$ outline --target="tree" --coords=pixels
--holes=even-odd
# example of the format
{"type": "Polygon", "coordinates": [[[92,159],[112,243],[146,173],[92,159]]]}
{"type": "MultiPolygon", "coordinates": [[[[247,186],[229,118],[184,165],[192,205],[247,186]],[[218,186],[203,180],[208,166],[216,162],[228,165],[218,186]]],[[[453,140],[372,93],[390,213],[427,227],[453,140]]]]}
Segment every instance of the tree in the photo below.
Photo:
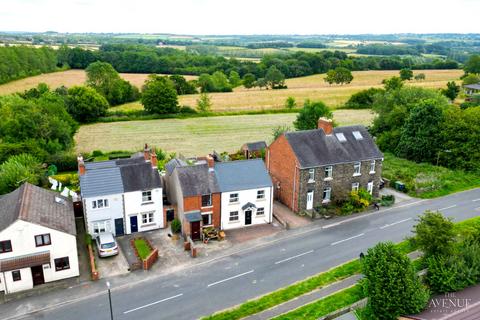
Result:
{"type": "Polygon", "coordinates": [[[286,88],[284,81],[285,81],[285,77],[283,73],[279,70],[278,70],[276,66],[272,65],[267,71],[265,75],[265,81],[266,81],[268,86],[269,86],[273,89],[277,89],[286,88]]]}
{"type": "Polygon", "coordinates": [[[399,252],[391,242],[377,244],[375,247],[368,249],[367,253],[362,260],[363,274],[365,279],[363,283],[364,291],[368,297],[367,310],[372,316],[368,319],[373,319],[392,320],[396,319],[401,315],[419,313],[426,305],[429,298],[429,292],[422,284],[416,274],[411,261],[405,254],[399,252]]]}
{"type": "Polygon", "coordinates": [[[418,162],[427,162],[434,163],[441,148],[441,132],[445,119],[442,107],[437,105],[434,100],[425,100],[412,109],[401,131],[400,140],[395,153],[401,157],[418,162]]]}
{"type": "Polygon", "coordinates": [[[480,74],[480,55],[476,54],[472,55],[471,55],[467,61],[465,63],[464,67],[464,71],[467,73],[480,74]]]}
{"type": "Polygon", "coordinates": [[[8,193],[14,190],[26,182],[37,185],[39,184],[42,171],[41,164],[38,159],[31,155],[27,154],[19,154],[11,157],[0,166],[0,194],[8,193]]]}
{"type": "Polygon", "coordinates": [[[311,102],[313,101],[306,100],[303,107],[298,114],[296,119],[294,122],[294,126],[296,130],[305,130],[316,129],[318,125],[318,121],[320,117],[324,117],[332,119],[333,115],[331,111],[323,102],[319,101],[311,102]]]}
{"type": "Polygon", "coordinates": [[[399,77],[394,76],[388,79],[384,79],[382,82],[386,91],[389,91],[401,89],[403,86],[403,80],[399,77]]]}
{"type": "Polygon", "coordinates": [[[350,109],[360,109],[371,108],[374,102],[377,95],[383,94],[385,90],[378,88],[368,88],[370,89],[363,90],[353,94],[345,104],[345,108],[350,109]]]}
{"type": "Polygon", "coordinates": [[[93,88],[82,86],[75,86],[67,90],[69,91],[66,100],[67,110],[74,119],[81,123],[86,123],[95,121],[100,117],[106,115],[109,106],[107,100],[93,88]]]}
{"type": "Polygon", "coordinates": [[[455,238],[454,225],[451,219],[446,218],[439,212],[426,211],[423,215],[419,216],[418,222],[413,229],[414,236],[409,240],[420,247],[426,258],[434,256],[441,256],[439,255],[448,256],[453,252],[453,246],[455,238]]]}
{"type": "Polygon", "coordinates": [[[210,75],[205,73],[200,75],[197,82],[201,92],[215,92],[215,86],[211,76],[210,75]]]}
{"type": "Polygon", "coordinates": [[[342,67],[337,67],[337,68],[329,70],[324,80],[330,84],[336,83],[337,84],[342,84],[346,83],[346,84],[350,83],[353,79],[353,75],[352,75],[350,70],[346,68],[342,67]]]}
{"type": "Polygon", "coordinates": [[[209,96],[207,93],[201,93],[199,97],[199,99],[197,99],[197,110],[201,113],[210,113],[212,104],[209,96]]]}
{"type": "Polygon", "coordinates": [[[141,101],[145,109],[148,113],[167,114],[177,113],[179,110],[177,92],[173,83],[171,80],[164,76],[150,75],[144,86],[141,101]]]}
{"type": "Polygon", "coordinates": [[[442,94],[443,94],[453,102],[456,98],[458,95],[460,91],[460,86],[459,86],[454,82],[456,81],[450,81],[448,82],[447,83],[447,87],[446,89],[442,89],[442,94]]]}
{"type": "Polygon", "coordinates": [[[407,68],[404,68],[399,71],[400,77],[403,81],[410,80],[413,78],[413,71],[411,69],[407,68]]]}
{"type": "Polygon", "coordinates": [[[248,73],[244,75],[242,81],[245,88],[249,89],[253,87],[255,83],[256,79],[255,75],[251,73],[248,73]]]}
{"type": "Polygon", "coordinates": [[[229,74],[229,79],[228,79],[230,84],[232,88],[239,86],[241,84],[241,80],[239,75],[237,71],[232,70],[229,74]]]}
{"type": "Polygon", "coordinates": [[[284,133],[287,132],[291,130],[289,126],[287,125],[280,125],[282,126],[277,126],[272,129],[272,133],[273,141],[274,141],[284,133]]]}
{"type": "Polygon", "coordinates": [[[168,78],[173,82],[178,95],[191,94],[197,93],[197,91],[193,83],[190,82],[186,80],[184,76],[178,75],[172,75],[168,78]]]}
{"type": "Polygon", "coordinates": [[[226,75],[221,71],[217,71],[212,74],[211,78],[214,86],[214,90],[218,92],[230,92],[232,91],[232,87],[226,75]]]}
{"type": "Polygon", "coordinates": [[[292,109],[296,107],[297,105],[294,97],[288,97],[285,102],[285,108],[290,109],[292,109]]]}
{"type": "Polygon", "coordinates": [[[423,73],[419,73],[415,75],[414,78],[414,79],[418,81],[425,80],[426,78],[425,74],[423,73]]]}
{"type": "Polygon", "coordinates": [[[479,76],[475,74],[467,74],[463,79],[463,80],[462,84],[465,85],[476,84],[480,82],[480,76],[479,76]]]}
{"type": "Polygon", "coordinates": [[[259,89],[261,89],[265,87],[266,89],[268,86],[268,84],[265,78],[259,78],[255,81],[254,86],[259,87],[259,89]]]}

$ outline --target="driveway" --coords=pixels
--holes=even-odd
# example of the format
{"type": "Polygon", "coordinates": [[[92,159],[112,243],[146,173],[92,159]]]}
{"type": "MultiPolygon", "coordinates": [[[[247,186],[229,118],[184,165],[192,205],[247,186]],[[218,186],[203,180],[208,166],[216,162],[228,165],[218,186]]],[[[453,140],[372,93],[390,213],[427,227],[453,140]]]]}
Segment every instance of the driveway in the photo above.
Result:
{"type": "MultiPolygon", "coordinates": [[[[96,259],[96,263],[100,278],[109,278],[111,277],[129,273],[129,266],[124,254],[123,249],[119,244],[119,254],[111,257],[99,258],[97,254],[95,258],[96,259]]],[[[97,249],[94,244],[95,255],[97,249]]]]}
{"type": "Polygon", "coordinates": [[[296,214],[287,207],[278,201],[274,201],[273,206],[273,210],[274,216],[281,220],[288,223],[289,228],[296,228],[308,225],[313,221],[307,217],[303,217],[296,214]]]}

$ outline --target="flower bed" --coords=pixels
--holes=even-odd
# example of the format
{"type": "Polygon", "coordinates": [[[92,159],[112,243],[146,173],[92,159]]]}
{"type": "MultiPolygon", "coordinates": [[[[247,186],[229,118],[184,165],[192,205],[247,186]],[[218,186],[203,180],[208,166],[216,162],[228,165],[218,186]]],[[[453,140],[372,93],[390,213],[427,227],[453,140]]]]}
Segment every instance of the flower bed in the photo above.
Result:
{"type": "Polygon", "coordinates": [[[158,249],[154,248],[148,240],[148,239],[141,237],[136,237],[132,239],[131,238],[130,242],[135,254],[139,261],[139,265],[131,266],[135,269],[143,268],[145,270],[149,270],[152,266],[154,262],[158,259],[158,249]]]}

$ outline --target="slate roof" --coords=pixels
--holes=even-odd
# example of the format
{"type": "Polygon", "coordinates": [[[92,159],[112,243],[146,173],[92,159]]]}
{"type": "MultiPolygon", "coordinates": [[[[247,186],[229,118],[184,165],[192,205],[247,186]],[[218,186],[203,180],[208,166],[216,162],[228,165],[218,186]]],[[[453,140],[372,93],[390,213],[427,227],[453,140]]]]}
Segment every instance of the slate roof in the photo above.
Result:
{"type": "Polygon", "coordinates": [[[297,158],[301,167],[306,168],[343,163],[347,163],[372,159],[381,159],[383,156],[365,127],[357,125],[358,126],[347,126],[334,128],[333,135],[326,135],[322,129],[319,129],[285,133],[285,136],[297,158]],[[352,133],[355,131],[359,131],[364,138],[358,141],[352,133]],[[346,139],[346,142],[340,142],[336,134],[342,132],[346,139]]]}
{"type": "Polygon", "coordinates": [[[465,89],[466,88],[477,90],[480,90],[480,83],[476,84],[464,85],[465,89]]]}
{"type": "Polygon", "coordinates": [[[258,159],[234,161],[215,163],[215,171],[220,189],[221,192],[239,191],[243,190],[263,188],[272,186],[272,181],[267,171],[263,160],[258,159]]]}
{"type": "Polygon", "coordinates": [[[247,143],[243,146],[249,151],[260,151],[267,148],[267,145],[265,141],[259,141],[255,142],[247,143]]]}
{"type": "Polygon", "coordinates": [[[145,162],[143,154],[139,153],[129,158],[96,162],[86,162],[85,165],[86,170],[85,174],[80,176],[80,187],[82,196],[87,198],[115,194],[120,194],[126,192],[145,190],[162,187],[161,179],[157,169],[152,169],[150,162],[145,162]]]}
{"type": "Polygon", "coordinates": [[[72,202],[67,198],[61,196],[55,192],[38,187],[28,183],[24,183],[21,187],[10,193],[0,197],[0,231],[4,230],[18,219],[74,235],[76,235],[75,221],[72,202]]]}
{"type": "Polygon", "coordinates": [[[168,174],[171,175],[176,167],[182,166],[186,166],[187,164],[186,162],[180,159],[176,158],[174,158],[165,164],[165,168],[168,174]]]}
{"type": "Polygon", "coordinates": [[[198,164],[196,165],[178,167],[176,168],[181,189],[184,197],[202,195],[208,194],[220,192],[219,191],[218,183],[214,172],[209,170],[208,164],[198,164]]]}

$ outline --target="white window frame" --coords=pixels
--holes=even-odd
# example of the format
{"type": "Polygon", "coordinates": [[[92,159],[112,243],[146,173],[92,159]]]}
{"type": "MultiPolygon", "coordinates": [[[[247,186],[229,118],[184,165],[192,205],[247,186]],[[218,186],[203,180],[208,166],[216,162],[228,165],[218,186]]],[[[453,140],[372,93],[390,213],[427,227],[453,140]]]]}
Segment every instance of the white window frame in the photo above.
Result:
{"type": "Polygon", "coordinates": [[[331,187],[325,187],[323,190],[323,199],[322,201],[323,203],[327,203],[331,201],[331,187]],[[327,194],[328,196],[328,197],[326,196],[327,194]]]}
{"type": "Polygon", "coordinates": [[[360,176],[361,174],[361,162],[354,162],[353,167],[354,165],[354,172],[353,176],[360,176]]]}
{"type": "Polygon", "coordinates": [[[265,199],[265,190],[261,189],[263,190],[257,190],[257,200],[261,200],[265,199]]]}
{"type": "Polygon", "coordinates": [[[92,209],[102,209],[109,208],[109,200],[105,198],[101,198],[103,199],[97,199],[92,201],[92,209]]]}
{"type": "Polygon", "coordinates": [[[229,203],[238,203],[239,201],[239,193],[230,193],[229,196],[229,203]]]}
{"type": "Polygon", "coordinates": [[[333,179],[333,166],[326,166],[324,170],[325,178],[325,180],[329,180],[333,179]]]}
{"type": "Polygon", "coordinates": [[[142,191],[142,203],[147,203],[152,202],[152,191],[150,190],[148,191],[142,191]]]}
{"type": "Polygon", "coordinates": [[[374,186],[373,181],[369,181],[367,185],[367,190],[372,196],[373,192],[373,188],[374,186]]]}
{"type": "Polygon", "coordinates": [[[370,172],[368,173],[373,174],[375,173],[376,165],[376,160],[371,160],[370,165],[370,172]]]}
{"type": "Polygon", "coordinates": [[[263,207],[259,207],[258,209],[257,207],[256,216],[264,216],[265,214],[265,208],[263,207]]]}
{"type": "Polygon", "coordinates": [[[238,222],[239,220],[239,211],[230,211],[229,214],[229,222],[238,222]]]}
{"type": "Polygon", "coordinates": [[[352,182],[352,191],[358,192],[359,188],[359,184],[358,182],[354,182],[353,184],[352,182]]]}
{"type": "Polygon", "coordinates": [[[363,140],[363,136],[360,131],[353,131],[352,133],[355,138],[358,142],[358,140],[363,140]]]}
{"type": "Polygon", "coordinates": [[[102,221],[96,221],[92,222],[92,226],[93,232],[94,234],[98,234],[102,232],[111,232],[111,227],[110,220],[104,220],[102,221]],[[97,232],[94,230],[98,230],[97,232]]]}
{"type": "Polygon", "coordinates": [[[203,224],[203,228],[204,227],[212,226],[213,224],[213,213],[211,212],[202,212],[202,224],[203,222],[203,217],[208,216],[209,216],[208,221],[210,223],[206,224],[203,224]]]}
{"type": "Polygon", "coordinates": [[[308,183],[316,182],[315,181],[315,170],[316,169],[313,168],[309,169],[308,174],[309,175],[308,178],[308,183]]]}
{"type": "Polygon", "coordinates": [[[154,223],[154,211],[150,212],[147,212],[141,213],[141,218],[142,224],[147,224],[154,223]]]}

